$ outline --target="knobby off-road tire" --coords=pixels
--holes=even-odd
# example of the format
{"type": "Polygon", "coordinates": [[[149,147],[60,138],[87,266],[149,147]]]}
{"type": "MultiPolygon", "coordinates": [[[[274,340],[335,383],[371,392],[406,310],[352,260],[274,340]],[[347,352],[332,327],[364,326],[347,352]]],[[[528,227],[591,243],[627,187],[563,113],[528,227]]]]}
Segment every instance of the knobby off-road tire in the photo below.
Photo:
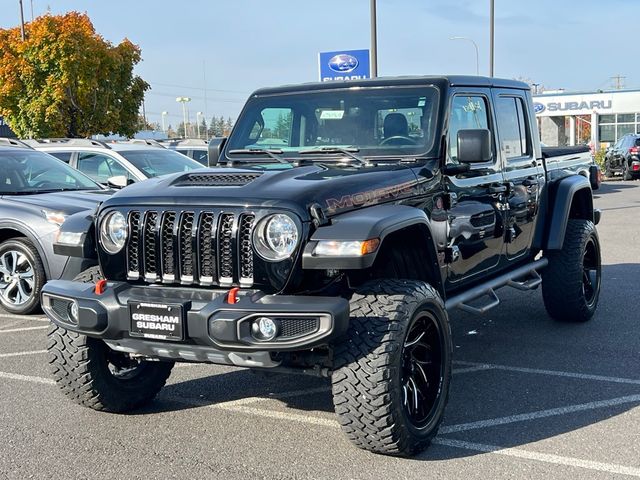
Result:
{"type": "Polygon", "coordinates": [[[599,239],[594,223],[587,220],[571,219],[568,223],[562,250],[546,252],[549,264],[542,272],[542,290],[545,307],[550,316],[556,320],[566,322],[586,322],[592,318],[597,308],[601,285],[601,260],[599,239]]]}
{"type": "Polygon", "coordinates": [[[434,288],[424,282],[405,280],[383,280],[366,283],[352,298],[350,325],[346,338],[335,347],[332,377],[332,388],[335,410],[343,431],[356,446],[373,452],[391,455],[410,456],[426,448],[437,433],[447,403],[451,374],[452,344],[448,318],[442,299],[434,288]]]}
{"type": "MultiPolygon", "coordinates": [[[[50,369],[54,379],[65,395],[77,403],[95,410],[119,413],[130,411],[143,406],[151,401],[165,384],[173,366],[174,362],[155,362],[143,360],[135,360],[122,353],[113,351],[101,340],[73,332],[52,324],[49,330],[47,347],[49,358],[50,369]]],[[[103,278],[98,267],[93,267],[77,275],[75,281],[92,282],[103,278]]]]}
{"type": "Polygon", "coordinates": [[[0,305],[7,311],[14,314],[30,314],[40,310],[40,292],[46,281],[46,276],[41,258],[31,241],[25,238],[14,238],[0,244],[0,305]]]}
{"type": "Polygon", "coordinates": [[[631,174],[629,164],[625,161],[624,160],[623,167],[623,180],[627,181],[633,179],[633,175],[631,174]]]}

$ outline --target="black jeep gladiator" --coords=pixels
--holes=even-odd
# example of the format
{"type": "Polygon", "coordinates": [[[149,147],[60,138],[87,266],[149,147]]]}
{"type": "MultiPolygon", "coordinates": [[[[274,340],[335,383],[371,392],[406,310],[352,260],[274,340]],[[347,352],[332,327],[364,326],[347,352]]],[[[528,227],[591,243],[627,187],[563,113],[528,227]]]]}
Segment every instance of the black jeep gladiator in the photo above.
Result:
{"type": "Polygon", "coordinates": [[[164,385],[175,362],[203,362],[330,377],[336,414],[348,438],[360,448],[391,455],[412,455],[429,445],[442,420],[451,380],[452,343],[447,311],[459,309],[480,314],[500,303],[495,290],[507,286],[526,291],[540,286],[549,316],[564,322],[583,322],[591,319],[597,306],[601,280],[600,248],[596,228],[601,212],[594,210],[590,181],[557,165],[550,169],[540,149],[529,88],[521,82],[477,77],[408,77],[303,85],[259,90],[250,96],[228,140],[210,145],[210,161],[216,168],[166,176],[129,186],[102,203],[94,218],[83,215],[69,218],[63,226],[70,243],[56,243],[57,252],[81,256],[95,250],[100,264],[72,281],[47,282],[42,294],[43,306],[52,323],[48,347],[54,378],[68,397],[95,410],[125,412],[148,403],[164,385]]]}

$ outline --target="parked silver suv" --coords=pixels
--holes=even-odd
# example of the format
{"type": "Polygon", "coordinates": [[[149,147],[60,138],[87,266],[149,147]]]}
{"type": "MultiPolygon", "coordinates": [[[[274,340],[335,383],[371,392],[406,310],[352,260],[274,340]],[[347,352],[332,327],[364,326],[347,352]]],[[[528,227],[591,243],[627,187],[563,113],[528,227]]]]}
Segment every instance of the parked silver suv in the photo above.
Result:
{"type": "Polygon", "coordinates": [[[58,158],[91,178],[98,183],[120,188],[132,183],[158,176],[201,168],[201,164],[179,153],[165,148],[157,142],[144,140],[132,140],[124,142],[108,143],[90,139],[45,139],[24,141],[37,150],[45,152],[58,158]]]}

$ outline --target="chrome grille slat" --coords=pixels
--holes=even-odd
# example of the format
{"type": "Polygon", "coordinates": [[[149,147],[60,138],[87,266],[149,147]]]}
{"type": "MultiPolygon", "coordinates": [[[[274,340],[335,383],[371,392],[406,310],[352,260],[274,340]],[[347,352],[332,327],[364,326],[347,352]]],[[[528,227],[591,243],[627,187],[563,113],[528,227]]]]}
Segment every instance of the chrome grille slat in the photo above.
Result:
{"type": "Polygon", "coordinates": [[[234,215],[231,213],[222,213],[219,218],[218,227],[218,252],[219,274],[219,284],[225,286],[233,284],[233,263],[234,215]]]}
{"type": "Polygon", "coordinates": [[[192,232],[194,217],[194,212],[183,212],[180,217],[180,224],[178,233],[179,239],[180,278],[180,282],[188,284],[192,283],[194,279],[194,274],[192,232]]]}
{"type": "Polygon", "coordinates": [[[149,211],[144,215],[143,232],[143,249],[144,253],[143,258],[144,277],[146,281],[154,282],[157,278],[156,235],[156,225],[158,217],[158,213],[154,211],[149,211]]]}
{"type": "Polygon", "coordinates": [[[175,257],[173,233],[175,224],[176,216],[175,212],[169,211],[162,214],[160,238],[161,245],[162,273],[162,280],[165,282],[171,282],[175,280],[175,257]]]}
{"type": "Polygon", "coordinates": [[[251,214],[242,214],[238,223],[238,238],[237,242],[238,248],[238,260],[239,282],[241,286],[250,285],[253,283],[253,259],[252,234],[255,215],[251,214]]]}
{"type": "Polygon", "coordinates": [[[254,261],[252,235],[257,216],[252,212],[234,210],[215,211],[197,208],[190,211],[151,209],[132,210],[128,212],[129,237],[126,249],[127,279],[171,284],[200,285],[204,286],[217,285],[225,287],[235,285],[250,287],[254,281],[254,261]]]}
{"type": "Polygon", "coordinates": [[[141,214],[137,211],[131,211],[128,218],[129,232],[129,239],[127,247],[127,278],[131,280],[137,280],[140,276],[140,263],[139,259],[140,239],[140,220],[141,214]]]}

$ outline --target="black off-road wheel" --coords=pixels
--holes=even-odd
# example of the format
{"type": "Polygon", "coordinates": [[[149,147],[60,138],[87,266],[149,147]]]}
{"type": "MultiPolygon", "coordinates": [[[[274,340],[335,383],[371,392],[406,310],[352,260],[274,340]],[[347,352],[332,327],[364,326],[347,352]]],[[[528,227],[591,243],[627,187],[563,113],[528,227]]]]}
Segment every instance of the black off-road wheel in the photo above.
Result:
{"type": "Polygon", "coordinates": [[[27,238],[14,238],[0,244],[0,305],[7,311],[14,314],[30,314],[40,310],[40,292],[46,280],[46,276],[41,258],[33,244],[27,238]]]}
{"type": "Polygon", "coordinates": [[[566,322],[586,322],[592,318],[597,308],[601,286],[601,262],[600,245],[595,225],[589,220],[571,219],[568,223],[562,250],[546,252],[550,263],[542,272],[542,290],[545,307],[550,316],[556,320],[566,322]]]}
{"type": "Polygon", "coordinates": [[[332,388],[335,410],[343,431],[356,446],[377,453],[400,456],[411,456],[425,449],[436,435],[446,407],[451,376],[452,342],[448,318],[442,299],[434,288],[424,282],[405,280],[383,280],[366,283],[352,298],[350,326],[346,338],[335,347],[332,377],[332,388]]]}
{"type": "Polygon", "coordinates": [[[628,181],[626,180],[631,180],[634,178],[630,170],[630,168],[629,164],[625,161],[623,165],[623,180],[628,181]]]}
{"type": "MultiPolygon", "coordinates": [[[[73,332],[53,324],[49,329],[47,347],[51,372],[57,384],[68,397],[78,404],[100,411],[123,413],[139,408],[151,402],[167,381],[174,363],[131,358],[128,354],[111,350],[102,340],[73,332]]],[[[75,280],[85,282],[94,282],[103,278],[97,266],[80,273],[75,280]]]]}

